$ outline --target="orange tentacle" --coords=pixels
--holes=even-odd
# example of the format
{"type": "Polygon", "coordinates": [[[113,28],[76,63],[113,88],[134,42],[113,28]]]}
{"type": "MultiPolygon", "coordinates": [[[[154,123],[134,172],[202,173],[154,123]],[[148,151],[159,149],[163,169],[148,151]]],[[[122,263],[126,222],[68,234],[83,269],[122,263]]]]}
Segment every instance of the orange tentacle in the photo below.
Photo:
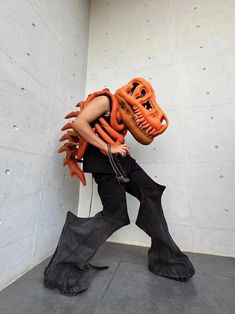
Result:
{"type": "Polygon", "coordinates": [[[112,145],[113,144],[116,142],[102,129],[98,123],[96,123],[95,126],[98,133],[100,134],[104,141],[112,145]]]}
{"type": "Polygon", "coordinates": [[[116,139],[120,140],[118,141],[122,143],[123,143],[124,139],[124,136],[113,129],[102,116],[101,118],[100,116],[99,120],[105,128],[110,135],[116,139]]]}

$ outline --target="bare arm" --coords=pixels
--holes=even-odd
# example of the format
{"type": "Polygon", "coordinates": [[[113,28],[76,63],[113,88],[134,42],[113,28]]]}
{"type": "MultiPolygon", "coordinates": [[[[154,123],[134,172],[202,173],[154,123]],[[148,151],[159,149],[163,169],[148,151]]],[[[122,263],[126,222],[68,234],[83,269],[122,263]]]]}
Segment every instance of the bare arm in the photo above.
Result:
{"type": "MultiPolygon", "coordinates": [[[[107,143],[97,136],[91,127],[90,124],[104,113],[110,110],[110,105],[108,96],[101,95],[96,97],[91,101],[89,103],[81,112],[73,123],[73,128],[89,143],[97,147],[106,151],[107,153],[107,143]]],[[[129,147],[125,144],[120,144],[122,145],[112,146],[111,153],[120,153],[124,157],[129,151],[129,147]]]]}

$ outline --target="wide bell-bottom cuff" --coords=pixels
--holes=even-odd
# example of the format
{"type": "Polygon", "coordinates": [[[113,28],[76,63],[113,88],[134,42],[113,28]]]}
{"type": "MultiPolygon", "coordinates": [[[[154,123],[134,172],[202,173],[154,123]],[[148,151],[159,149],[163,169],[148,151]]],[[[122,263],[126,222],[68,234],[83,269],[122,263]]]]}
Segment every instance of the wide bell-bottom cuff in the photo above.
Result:
{"type": "Polygon", "coordinates": [[[150,271],[160,276],[171,278],[176,280],[185,281],[194,275],[195,271],[194,267],[186,254],[182,252],[171,237],[165,217],[163,212],[161,200],[162,195],[166,187],[158,184],[152,189],[145,189],[145,191],[142,195],[142,201],[140,207],[139,213],[136,220],[136,225],[148,234],[151,238],[151,245],[148,251],[148,267],[150,271]]]}
{"type": "Polygon", "coordinates": [[[104,218],[102,212],[98,212],[94,217],[88,218],[81,218],[68,211],[65,223],[62,230],[56,249],[49,263],[44,271],[44,286],[48,288],[57,288],[62,294],[69,295],[75,295],[85,290],[89,287],[91,281],[94,273],[93,269],[105,269],[109,267],[105,266],[101,267],[92,266],[89,262],[103,242],[116,230],[130,222],[120,219],[111,223],[104,218]]]}
{"type": "Polygon", "coordinates": [[[186,281],[194,275],[195,271],[194,267],[191,262],[187,255],[182,252],[176,245],[169,234],[168,235],[169,239],[168,239],[167,243],[160,240],[156,240],[152,239],[150,247],[148,251],[148,266],[149,270],[158,275],[161,276],[182,281],[186,281]]]}

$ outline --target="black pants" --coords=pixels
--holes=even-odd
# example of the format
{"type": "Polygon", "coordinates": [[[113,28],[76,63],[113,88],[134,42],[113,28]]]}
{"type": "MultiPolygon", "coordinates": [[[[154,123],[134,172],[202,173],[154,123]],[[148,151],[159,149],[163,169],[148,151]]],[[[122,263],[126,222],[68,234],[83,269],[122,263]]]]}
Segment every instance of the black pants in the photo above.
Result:
{"type": "Polygon", "coordinates": [[[141,201],[136,221],[136,225],[148,234],[151,238],[151,245],[148,251],[148,266],[149,270],[160,276],[181,280],[190,278],[195,272],[194,268],[188,257],[182,252],[173,240],[169,232],[162,208],[161,199],[163,193],[166,187],[159,184],[150,178],[142,168],[138,165],[134,159],[130,157],[129,161],[123,164],[123,167],[130,180],[130,182],[119,184],[114,174],[93,173],[93,177],[98,185],[98,192],[102,202],[103,210],[97,213],[94,217],[86,218],[78,217],[69,211],[56,249],[48,265],[44,271],[44,282],[45,286],[59,289],[61,293],[71,295],[76,294],[88,288],[91,278],[90,266],[89,261],[94,255],[97,250],[112,233],[124,226],[130,224],[130,220],[127,212],[126,191],[141,201]]]}

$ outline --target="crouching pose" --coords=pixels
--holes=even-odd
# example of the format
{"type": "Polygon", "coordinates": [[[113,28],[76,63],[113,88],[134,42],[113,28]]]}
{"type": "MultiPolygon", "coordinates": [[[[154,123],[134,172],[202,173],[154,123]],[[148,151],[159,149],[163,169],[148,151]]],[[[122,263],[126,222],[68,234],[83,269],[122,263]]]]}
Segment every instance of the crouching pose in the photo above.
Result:
{"type": "Polygon", "coordinates": [[[62,130],[68,130],[66,134],[62,136],[61,141],[68,140],[57,152],[66,152],[64,164],[69,166],[71,176],[76,175],[81,181],[86,186],[84,171],[91,173],[96,183],[103,207],[102,211],[98,212],[95,216],[86,218],[78,217],[69,210],[55,251],[44,271],[44,285],[49,288],[56,288],[64,295],[75,295],[87,289],[92,278],[91,268],[104,269],[108,266],[93,266],[89,262],[98,249],[113,232],[130,223],[127,209],[126,192],[137,198],[140,203],[136,224],[140,228],[151,237],[151,245],[148,251],[148,269],[157,275],[181,281],[185,281],[194,275],[195,270],[187,255],[182,252],[171,237],[164,215],[161,202],[161,197],[166,187],[152,180],[131,155],[129,146],[125,142],[125,136],[128,130],[140,144],[146,145],[150,144],[154,138],[164,132],[168,125],[168,118],[157,103],[152,86],[142,78],[134,78],[125,85],[117,90],[114,95],[107,88],[89,95],[86,100],[76,104],[81,110],[67,114],[66,118],[76,117],[74,121],[66,124],[62,130]],[[83,170],[78,166],[78,162],[83,162],[83,170]]]}

